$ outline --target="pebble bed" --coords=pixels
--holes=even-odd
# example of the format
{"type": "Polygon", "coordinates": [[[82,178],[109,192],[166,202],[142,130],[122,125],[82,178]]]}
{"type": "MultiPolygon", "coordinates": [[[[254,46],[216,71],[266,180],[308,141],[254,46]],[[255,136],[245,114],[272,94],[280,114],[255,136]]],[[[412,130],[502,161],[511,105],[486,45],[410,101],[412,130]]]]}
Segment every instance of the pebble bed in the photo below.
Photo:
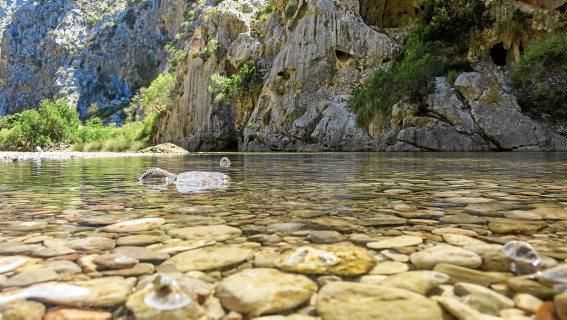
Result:
{"type": "MultiPolygon", "coordinates": [[[[387,177],[371,173],[340,176],[334,162],[321,158],[319,164],[330,177],[297,182],[298,172],[309,172],[309,156],[299,156],[301,162],[280,163],[281,167],[270,166],[274,159],[254,158],[233,159],[234,166],[224,171],[235,177],[227,190],[181,195],[171,188],[161,191],[121,187],[128,190],[88,188],[77,194],[61,196],[64,205],[51,193],[48,200],[34,199],[30,190],[17,192],[8,186],[3,186],[0,210],[3,216],[0,239],[0,310],[5,319],[227,319],[298,320],[431,319],[488,320],[567,319],[567,185],[557,173],[566,168],[562,162],[547,164],[532,175],[499,177],[480,172],[461,177],[456,171],[432,177],[425,169],[434,169],[437,164],[433,163],[414,171],[392,165],[387,177]],[[536,249],[541,260],[538,269],[554,275],[550,278],[534,277],[531,273],[514,270],[513,263],[501,250],[509,241],[526,241],[536,249]],[[532,178],[538,175],[554,176],[561,182],[532,178]],[[260,184],[264,193],[255,192],[260,184]]],[[[213,158],[195,160],[184,167],[205,167],[213,158]]],[[[158,164],[173,167],[174,159],[160,159],[158,164]]],[[[141,173],[145,162],[127,169],[141,173]]],[[[502,171],[507,163],[492,164],[502,171]]],[[[14,168],[0,167],[5,174],[14,168]]]]}

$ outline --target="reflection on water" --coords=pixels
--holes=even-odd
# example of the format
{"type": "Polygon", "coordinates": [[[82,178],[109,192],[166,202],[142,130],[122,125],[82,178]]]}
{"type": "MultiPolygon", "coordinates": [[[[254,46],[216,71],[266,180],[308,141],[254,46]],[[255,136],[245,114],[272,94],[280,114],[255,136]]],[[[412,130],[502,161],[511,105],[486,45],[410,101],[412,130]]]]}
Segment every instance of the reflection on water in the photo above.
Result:
{"type": "Polygon", "coordinates": [[[261,220],[275,212],[293,215],[294,210],[316,210],[320,215],[331,214],[338,217],[364,218],[379,212],[388,213],[394,203],[425,208],[442,209],[447,215],[464,213],[465,203],[445,202],[452,195],[443,193],[450,192],[469,197],[480,197],[495,200],[500,206],[518,209],[539,204],[558,204],[567,202],[567,154],[363,154],[234,154],[231,168],[219,168],[219,154],[195,155],[182,158],[145,158],[103,159],[58,162],[53,161],[0,164],[0,213],[9,219],[33,209],[56,214],[62,210],[80,209],[99,204],[124,205],[133,214],[158,209],[172,210],[191,207],[197,212],[247,210],[261,220]],[[180,195],[172,185],[166,189],[149,190],[139,184],[137,177],[149,167],[161,167],[171,172],[200,171],[219,171],[232,177],[232,184],[226,191],[180,195]]]}

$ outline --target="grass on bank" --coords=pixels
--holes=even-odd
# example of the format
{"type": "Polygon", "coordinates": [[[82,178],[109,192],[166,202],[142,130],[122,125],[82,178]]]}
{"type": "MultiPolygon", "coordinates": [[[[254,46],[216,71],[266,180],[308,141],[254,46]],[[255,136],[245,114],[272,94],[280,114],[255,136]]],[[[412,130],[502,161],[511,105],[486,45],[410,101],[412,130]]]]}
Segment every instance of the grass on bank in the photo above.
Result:
{"type": "Polygon", "coordinates": [[[75,109],[64,99],[42,101],[38,109],[32,109],[0,118],[0,150],[32,150],[37,146],[47,148],[61,143],[71,145],[74,151],[136,151],[147,147],[156,130],[156,122],[165,109],[175,77],[170,73],[166,73],[159,76],[146,88],[142,88],[139,94],[132,99],[132,103],[125,112],[142,114],[142,120],[128,122],[122,126],[110,125],[105,125],[99,117],[93,117],[83,122],[79,117],[75,109]]]}

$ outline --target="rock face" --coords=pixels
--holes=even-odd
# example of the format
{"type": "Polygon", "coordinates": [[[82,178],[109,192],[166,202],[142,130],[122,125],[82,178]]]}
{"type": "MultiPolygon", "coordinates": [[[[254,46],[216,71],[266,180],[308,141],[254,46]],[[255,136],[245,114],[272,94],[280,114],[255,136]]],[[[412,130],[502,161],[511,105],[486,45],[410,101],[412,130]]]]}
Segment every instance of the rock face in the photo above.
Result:
{"type": "Polygon", "coordinates": [[[213,150],[224,147],[237,147],[250,151],[283,150],[370,150],[372,142],[369,135],[356,125],[354,114],[350,110],[348,104],[352,90],[362,81],[368,79],[376,69],[383,66],[395,57],[399,47],[392,39],[365,24],[358,14],[358,7],[349,1],[332,1],[328,0],[300,1],[293,12],[271,14],[263,24],[252,19],[259,8],[265,5],[264,1],[239,1],[225,0],[205,20],[193,37],[190,47],[200,49],[211,39],[217,39],[227,55],[218,54],[208,57],[191,53],[187,65],[180,72],[183,76],[180,89],[182,93],[163,119],[158,141],[170,141],[192,150],[213,150]],[[249,111],[239,115],[229,106],[213,103],[206,84],[214,73],[232,74],[248,61],[258,60],[265,78],[259,95],[246,102],[244,108],[249,111]],[[238,8],[249,7],[248,11],[238,8]]]}
{"type": "Polygon", "coordinates": [[[184,22],[188,2],[179,0],[129,2],[106,0],[94,2],[65,0],[41,1],[17,0],[0,3],[0,44],[0,115],[36,106],[42,98],[63,97],[76,104],[81,115],[86,115],[89,105],[96,104],[103,110],[116,111],[128,103],[137,89],[148,84],[166,68],[169,54],[163,45],[173,40],[184,22]]]}
{"type": "Polygon", "coordinates": [[[545,125],[534,120],[523,114],[514,96],[504,91],[496,77],[480,72],[462,73],[451,87],[446,78],[436,78],[434,91],[427,98],[426,110],[420,110],[410,103],[403,102],[394,106],[390,131],[382,139],[384,151],[487,151],[491,150],[518,151],[567,151],[567,138],[555,133],[545,125]]]}
{"type": "MultiPolygon", "coordinates": [[[[175,67],[177,75],[168,108],[160,119],[154,143],[174,143],[190,151],[238,150],[243,151],[567,151],[567,138],[522,113],[518,104],[495,65],[475,64],[475,72],[462,73],[454,84],[443,78],[435,79],[431,92],[420,106],[403,101],[394,106],[390,123],[382,123],[377,119],[366,129],[357,125],[351,102],[354,90],[370,79],[376,70],[388,68],[398,56],[405,31],[393,28],[403,27],[416,13],[417,0],[297,0],[272,2],[273,13],[266,14],[267,0],[186,1],[182,0],[115,1],[103,0],[92,4],[85,1],[65,0],[43,1],[19,0],[0,3],[0,115],[37,106],[41,99],[64,97],[76,106],[82,116],[97,114],[111,115],[110,121],[120,122],[123,108],[129,104],[139,88],[146,86],[162,72],[175,67]],[[256,64],[258,84],[235,101],[216,102],[210,90],[213,76],[233,77],[248,63],[256,64]]],[[[545,21],[557,19],[565,1],[534,1],[518,2],[519,9],[531,14],[544,14],[545,21]]]]}

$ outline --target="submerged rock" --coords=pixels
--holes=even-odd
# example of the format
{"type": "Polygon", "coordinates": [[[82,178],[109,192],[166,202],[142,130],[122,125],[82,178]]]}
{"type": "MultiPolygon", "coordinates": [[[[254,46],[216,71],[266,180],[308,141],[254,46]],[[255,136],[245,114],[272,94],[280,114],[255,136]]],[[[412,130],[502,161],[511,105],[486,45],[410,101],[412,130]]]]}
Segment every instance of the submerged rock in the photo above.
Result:
{"type": "Polygon", "coordinates": [[[473,252],[462,248],[443,244],[441,244],[415,253],[410,256],[411,261],[417,268],[424,269],[433,269],[438,263],[446,263],[464,267],[477,268],[482,264],[482,258],[473,252]]]}
{"type": "Polygon", "coordinates": [[[359,247],[354,246],[320,245],[322,246],[302,247],[288,251],[280,256],[275,262],[276,267],[285,271],[308,274],[322,274],[351,276],[362,275],[368,273],[376,264],[374,257],[369,251],[359,247]]]}
{"type": "Polygon", "coordinates": [[[307,277],[303,276],[284,273],[274,269],[249,269],[230,276],[223,280],[216,289],[216,295],[220,300],[223,305],[227,308],[252,317],[267,314],[284,312],[295,308],[303,304],[308,301],[312,294],[316,293],[317,285],[307,277]]]}
{"type": "Polygon", "coordinates": [[[323,319],[330,320],[415,320],[423,319],[438,320],[443,319],[442,311],[436,302],[414,292],[396,288],[377,285],[343,282],[332,282],[323,287],[317,295],[316,310],[323,319]]]}
{"type": "Polygon", "coordinates": [[[235,265],[245,261],[252,257],[252,250],[238,245],[227,245],[225,246],[213,246],[200,248],[181,253],[169,259],[163,263],[161,267],[171,265],[175,266],[177,270],[181,272],[196,271],[203,271],[219,269],[235,265]]]}
{"type": "Polygon", "coordinates": [[[117,233],[123,233],[136,232],[147,231],[155,229],[159,227],[165,223],[165,219],[161,218],[144,218],[140,219],[128,220],[106,226],[102,228],[103,231],[117,233]]]}

